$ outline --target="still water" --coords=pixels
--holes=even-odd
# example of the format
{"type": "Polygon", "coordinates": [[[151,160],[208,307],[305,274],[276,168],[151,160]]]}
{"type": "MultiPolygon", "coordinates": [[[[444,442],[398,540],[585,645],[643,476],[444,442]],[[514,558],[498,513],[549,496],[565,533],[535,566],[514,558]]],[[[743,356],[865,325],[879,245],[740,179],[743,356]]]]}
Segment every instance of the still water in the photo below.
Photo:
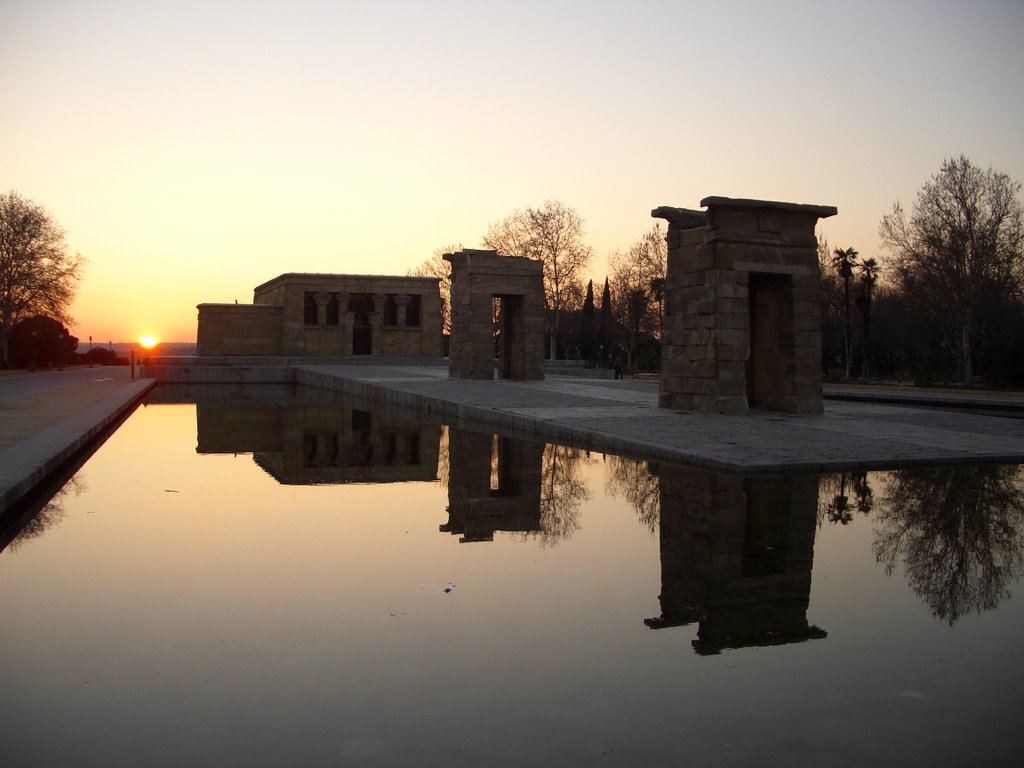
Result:
{"type": "Polygon", "coordinates": [[[1016,593],[1024,549],[1024,472],[1016,466],[850,474],[740,477],[532,443],[327,405],[224,399],[192,404],[151,404],[138,410],[96,453],[25,530],[0,553],[0,764],[7,766],[263,766],[1016,765],[1024,739],[1024,662],[1020,659],[1024,604],[1016,593]]]}

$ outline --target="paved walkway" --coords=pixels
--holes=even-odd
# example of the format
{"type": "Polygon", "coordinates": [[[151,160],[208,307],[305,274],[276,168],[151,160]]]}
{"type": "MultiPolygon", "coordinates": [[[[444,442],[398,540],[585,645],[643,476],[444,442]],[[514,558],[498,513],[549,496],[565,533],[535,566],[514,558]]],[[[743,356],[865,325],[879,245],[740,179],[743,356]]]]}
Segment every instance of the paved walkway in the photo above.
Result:
{"type": "MultiPolygon", "coordinates": [[[[434,415],[499,426],[513,433],[569,443],[596,450],[738,471],[872,469],[985,461],[1024,462],[1024,421],[1011,415],[982,415],[966,411],[907,407],[901,405],[828,400],[821,416],[800,416],[771,412],[757,412],[735,416],[657,409],[657,382],[585,380],[553,376],[533,382],[450,380],[443,366],[408,366],[334,365],[298,367],[298,382],[434,415]]],[[[929,397],[929,405],[957,405],[955,394],[948,394],[942,401],[929,397]]]]}
{"type": "Polygon", "coordinates": [[[97,436],[126,415],[154,383],[150,378],[131,381],[128,367],[97,367],[30,373],[18,371],[0,373],[0,511],[5,510],[97,436]]]}

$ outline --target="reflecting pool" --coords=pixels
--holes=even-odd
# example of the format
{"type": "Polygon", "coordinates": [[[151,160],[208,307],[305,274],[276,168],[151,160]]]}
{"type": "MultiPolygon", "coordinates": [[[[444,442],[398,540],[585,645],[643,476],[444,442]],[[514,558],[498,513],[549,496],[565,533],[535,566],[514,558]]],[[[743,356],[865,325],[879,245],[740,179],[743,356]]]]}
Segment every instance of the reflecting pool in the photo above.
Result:
{"type": "Polygon", "coordinates": [[[817,475],[740,476],[603,455],[302,399],[303,394],[281,390],[257,395],[203,395],[190,404],[152,403],[136,411],[0,554],[1,763],[5,766],[664,765],[1016,765],[1024,713],[1024,671],[1020,657],[1024,610],[1016,592],[1024,550],[1024,472],[1016,465],[817,475]]]}

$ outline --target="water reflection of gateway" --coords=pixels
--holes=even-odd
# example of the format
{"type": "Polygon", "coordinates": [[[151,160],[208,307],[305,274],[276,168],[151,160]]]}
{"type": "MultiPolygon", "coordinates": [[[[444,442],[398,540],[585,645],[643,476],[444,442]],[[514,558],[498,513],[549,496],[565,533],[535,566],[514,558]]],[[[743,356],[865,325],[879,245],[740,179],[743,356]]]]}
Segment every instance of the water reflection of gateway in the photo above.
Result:
{"type": "Polygon", "coordinates": [[[540,492],[544,444],[451,428],[449,432],[449,522],[440,526],[440,531],[461,535],[460,542],[491,541],[496,531],[536,532],[541,530],[540,492]]]}
{"type": "Polygon", "coordinates": [[[337,484],[353,482],[387,482],[434,481],[437,477],[440,426],[412,422],[359,410],[351,410],[328,405],[302,404],[272,405],[212,403],[197,405],[198,453],[252,453],[254,461],[282,484],[337,484]]]}
{"type": "Polygon", "coordinates": [[[660,535],[662,578],[661,617],[645,620],[653,629],[699,622],[698,639],[692,643],[699,654],[716,653],[726,648],[788,643],[824,637],[826,632],[807,623],[816,522],[818,481],[816,476],[745,477],[674,467],[660,471],[660,535]]]}

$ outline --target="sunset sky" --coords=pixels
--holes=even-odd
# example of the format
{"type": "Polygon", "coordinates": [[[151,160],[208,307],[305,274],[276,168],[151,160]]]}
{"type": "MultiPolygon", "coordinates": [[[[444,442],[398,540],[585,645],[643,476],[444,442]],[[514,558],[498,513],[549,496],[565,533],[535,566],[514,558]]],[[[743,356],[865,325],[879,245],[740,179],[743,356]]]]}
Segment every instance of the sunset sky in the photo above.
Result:
{"type": "Polygon", "coordinates": [[[197,302],[250,302],[253,287],[283,272],[403,274],[449,243],[478,248],[488,225],[517,209],[556,199],[580,211],[595,255],[591,276],[603,281],[609,252],[626,249],[654,224],[649,211],[660,204],[694,208],[709,194],[838,206],[839,215],[821,223],[821,232],[833,247],[855,247],[865,256],[879,255],[878,221],[897,199],[908,205],[945,158],[958,155],[1024,180],[1024,1],[862,2],[604,2],[477,2],[186,0],[5,0],[0,13],[0,191],[14,190],[47,208],[88,263],[73,312],[79,340],[132,340],[149,333],[162,340],[194,341],[197,302]]]}

